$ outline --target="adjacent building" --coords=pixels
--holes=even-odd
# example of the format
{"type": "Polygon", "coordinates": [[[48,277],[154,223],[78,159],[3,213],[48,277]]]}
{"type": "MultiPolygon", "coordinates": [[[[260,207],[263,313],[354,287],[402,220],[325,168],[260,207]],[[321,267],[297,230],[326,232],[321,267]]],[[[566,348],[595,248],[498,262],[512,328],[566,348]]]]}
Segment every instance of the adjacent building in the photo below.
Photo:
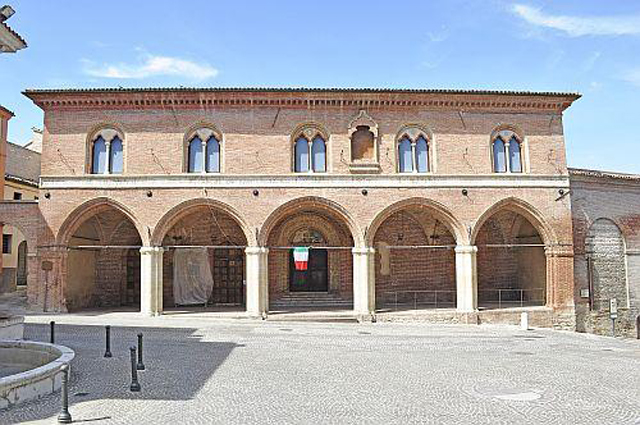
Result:
{"type": "Polygon", "coordinates": [[[27,47],[26,41],[5,22],[16,12],[11,6],[6,5],[1,7],[0,8],[0,53],[14,53],[27,47]]]}
{"type": "MultiPolygon", "coordinates": [[[[39,148],[37,143],[38,137],[41,133],[35,132],[35,144],[33,141],[24,146],[6,142],[6,155],[4,197],[5,202],[20,203],[37,201],[39,194],[38,188],[40,172],[40,152],[35,150],[39,148]]],[[[27,242],[24,235],[20,229],[11,225],[5,225],[2,231],[2,279],[0,283],[0,293],[13,291],[18,286],[25,286],[27,282],[27,242]]]]}

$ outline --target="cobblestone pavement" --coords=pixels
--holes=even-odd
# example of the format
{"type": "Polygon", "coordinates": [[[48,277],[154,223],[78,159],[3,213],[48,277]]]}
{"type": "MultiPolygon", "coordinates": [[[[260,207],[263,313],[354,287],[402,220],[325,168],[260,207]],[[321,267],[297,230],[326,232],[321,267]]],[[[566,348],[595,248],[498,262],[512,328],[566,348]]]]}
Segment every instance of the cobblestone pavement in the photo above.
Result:
{"type": "MultiPolygon", "coordinates": [[[[137,327],[129,326],[133,321],[111,319],[114,358],[104,359],[104,330],[101,326],[73,324],[74,320],[60,316],[55,341],[73,348],[78,353],[73,365],[70,410],[75,421],[99,424],[116,423],[194,424],[203,423],[316,424],[320,423],[545,424],[640,424],[640,342],[546,330],[521,331],[516,327],[403,324],[302,323],[242,321],[208,321],[200,319],[138,319],[137,327]],[[135,344],[137,331],[144,333],[146,371],[140,372],[141,393],[129,393],[130,376],[128,347],[135,344]]],[[[0,423],[54,423],[60,406],[58,393],[0,412],[0,423]]],[[[28,323],[24,337],[35,340],[48,340],[48,329],[45,323],[28,323]]]]}

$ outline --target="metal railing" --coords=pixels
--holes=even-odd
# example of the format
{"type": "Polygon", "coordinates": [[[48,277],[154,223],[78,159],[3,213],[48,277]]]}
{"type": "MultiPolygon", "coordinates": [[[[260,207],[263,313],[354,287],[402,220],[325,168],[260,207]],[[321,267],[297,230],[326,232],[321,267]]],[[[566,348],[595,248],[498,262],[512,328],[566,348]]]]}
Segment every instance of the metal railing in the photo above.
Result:
{"type": "Polygon", "coordinates": [[[502,288],[504,289],[486,290],[478,291],[478,303],[480,307],[495,308],[523,307],[528,306],[537,306],[545,304],[545,288],[516,289],[502,288]]]}
{"type": "Polygon", "coordinates": [[[453,308],[456,304],[456,291],[452,290],[400,290],[398,291],[387,291],[381,292],[379,300],[383,308],[392,308],[395,310],[403,309],[434,308],[453,308]]]}

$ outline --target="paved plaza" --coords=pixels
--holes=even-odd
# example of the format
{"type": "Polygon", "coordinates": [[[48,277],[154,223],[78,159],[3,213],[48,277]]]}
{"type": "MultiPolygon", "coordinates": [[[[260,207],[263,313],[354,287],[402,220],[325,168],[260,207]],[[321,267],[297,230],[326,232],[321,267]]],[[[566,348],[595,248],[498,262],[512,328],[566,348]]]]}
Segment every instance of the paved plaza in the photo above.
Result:
{"type": "MultiPolygon", "coordinates": [[[[192,316],[139,319],[135,313],[85,317],[57,316],[57,342],[76,350],[71,384],[71,413],[77,423],[188,424],[206,423],[301,424],[336,423],[531,424],[640,424],[640,341],[545,330],[520,331],[517,327],[448,325],[263,322],[246,320],[209,320],[192,316]],[[135,344],[137,332],[144,332],[146,370],[140,373],[142,392],[129,393],[130,376],[128,347],[135,344]],[[104,330],[99,324],[112,324],[114,358],[104,359],[104,330]]],[[[55,423],[60,397],[56,394],[0,412],[0,423],[55,423]]],[[[34,340],[48,340],[48,317],[29,317],[24,337],[34,340]]]]}

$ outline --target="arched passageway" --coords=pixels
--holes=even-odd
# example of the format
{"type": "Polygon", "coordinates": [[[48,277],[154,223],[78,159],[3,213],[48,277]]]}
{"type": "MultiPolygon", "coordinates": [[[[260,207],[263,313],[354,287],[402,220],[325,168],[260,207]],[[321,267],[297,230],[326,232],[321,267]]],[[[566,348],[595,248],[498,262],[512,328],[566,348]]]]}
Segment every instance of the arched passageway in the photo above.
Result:
{"type": "Polygon", "coordinates": [[[547,275],[545,243],[536,227],[523,215],[516,211],[502,208],[484,221],[477,233],[475,240],[478,248],[477,259],[478,281],[478,308],[502,308],[546,305],[547,275]]]}
{"type": "Polygon", "coordinates": [[[67,310],[74,311],[85,309],[107,307],[140,307],[140,249],[142,242],[136,226],[127,214],[116,207],[108,204],[103,204],[96,208],[88,208],[83,212],[79,213],[72,223],[61,231],[61,243],[68,248],[65,264],[66,275],[64,292],[67,310]]]}
{"type": "Polygon", "coordinates": [[[268,277],[269,309],[273,311],[313,308],[351,308],[353,301],[353,260],[352,251],[354,240],[349,223],[342,213],[326,203],[309,200],[302,200],[280,208],[267,220],[263,235],[268,251],[268,277]],[[293,248],[299,248],[306,259],[306,265],[296,264],[293,248]]]}
{"type": "Polygon", "coordinates": [[[375,269],[376,305],[378,309],[456,308],[455,238],[447,226],[437,219],[430,208],[422,205],[411,205],[402,208],[388,216],[377,228],[372,244],[376,251],[375,269]]]}
{"type": "Polygon", "coordinates": [[[230,213],[210,203],[203,202],[180,207],[169,213],[170,217],[163,221],[167,230],[161,237],[161,244],[164,248],[163,261],[163,304],[168,307],[176,307],[200,305],[242,309],[245,304],[245,249],[247,245],[247,238],[242,226],[230,213]]]}

